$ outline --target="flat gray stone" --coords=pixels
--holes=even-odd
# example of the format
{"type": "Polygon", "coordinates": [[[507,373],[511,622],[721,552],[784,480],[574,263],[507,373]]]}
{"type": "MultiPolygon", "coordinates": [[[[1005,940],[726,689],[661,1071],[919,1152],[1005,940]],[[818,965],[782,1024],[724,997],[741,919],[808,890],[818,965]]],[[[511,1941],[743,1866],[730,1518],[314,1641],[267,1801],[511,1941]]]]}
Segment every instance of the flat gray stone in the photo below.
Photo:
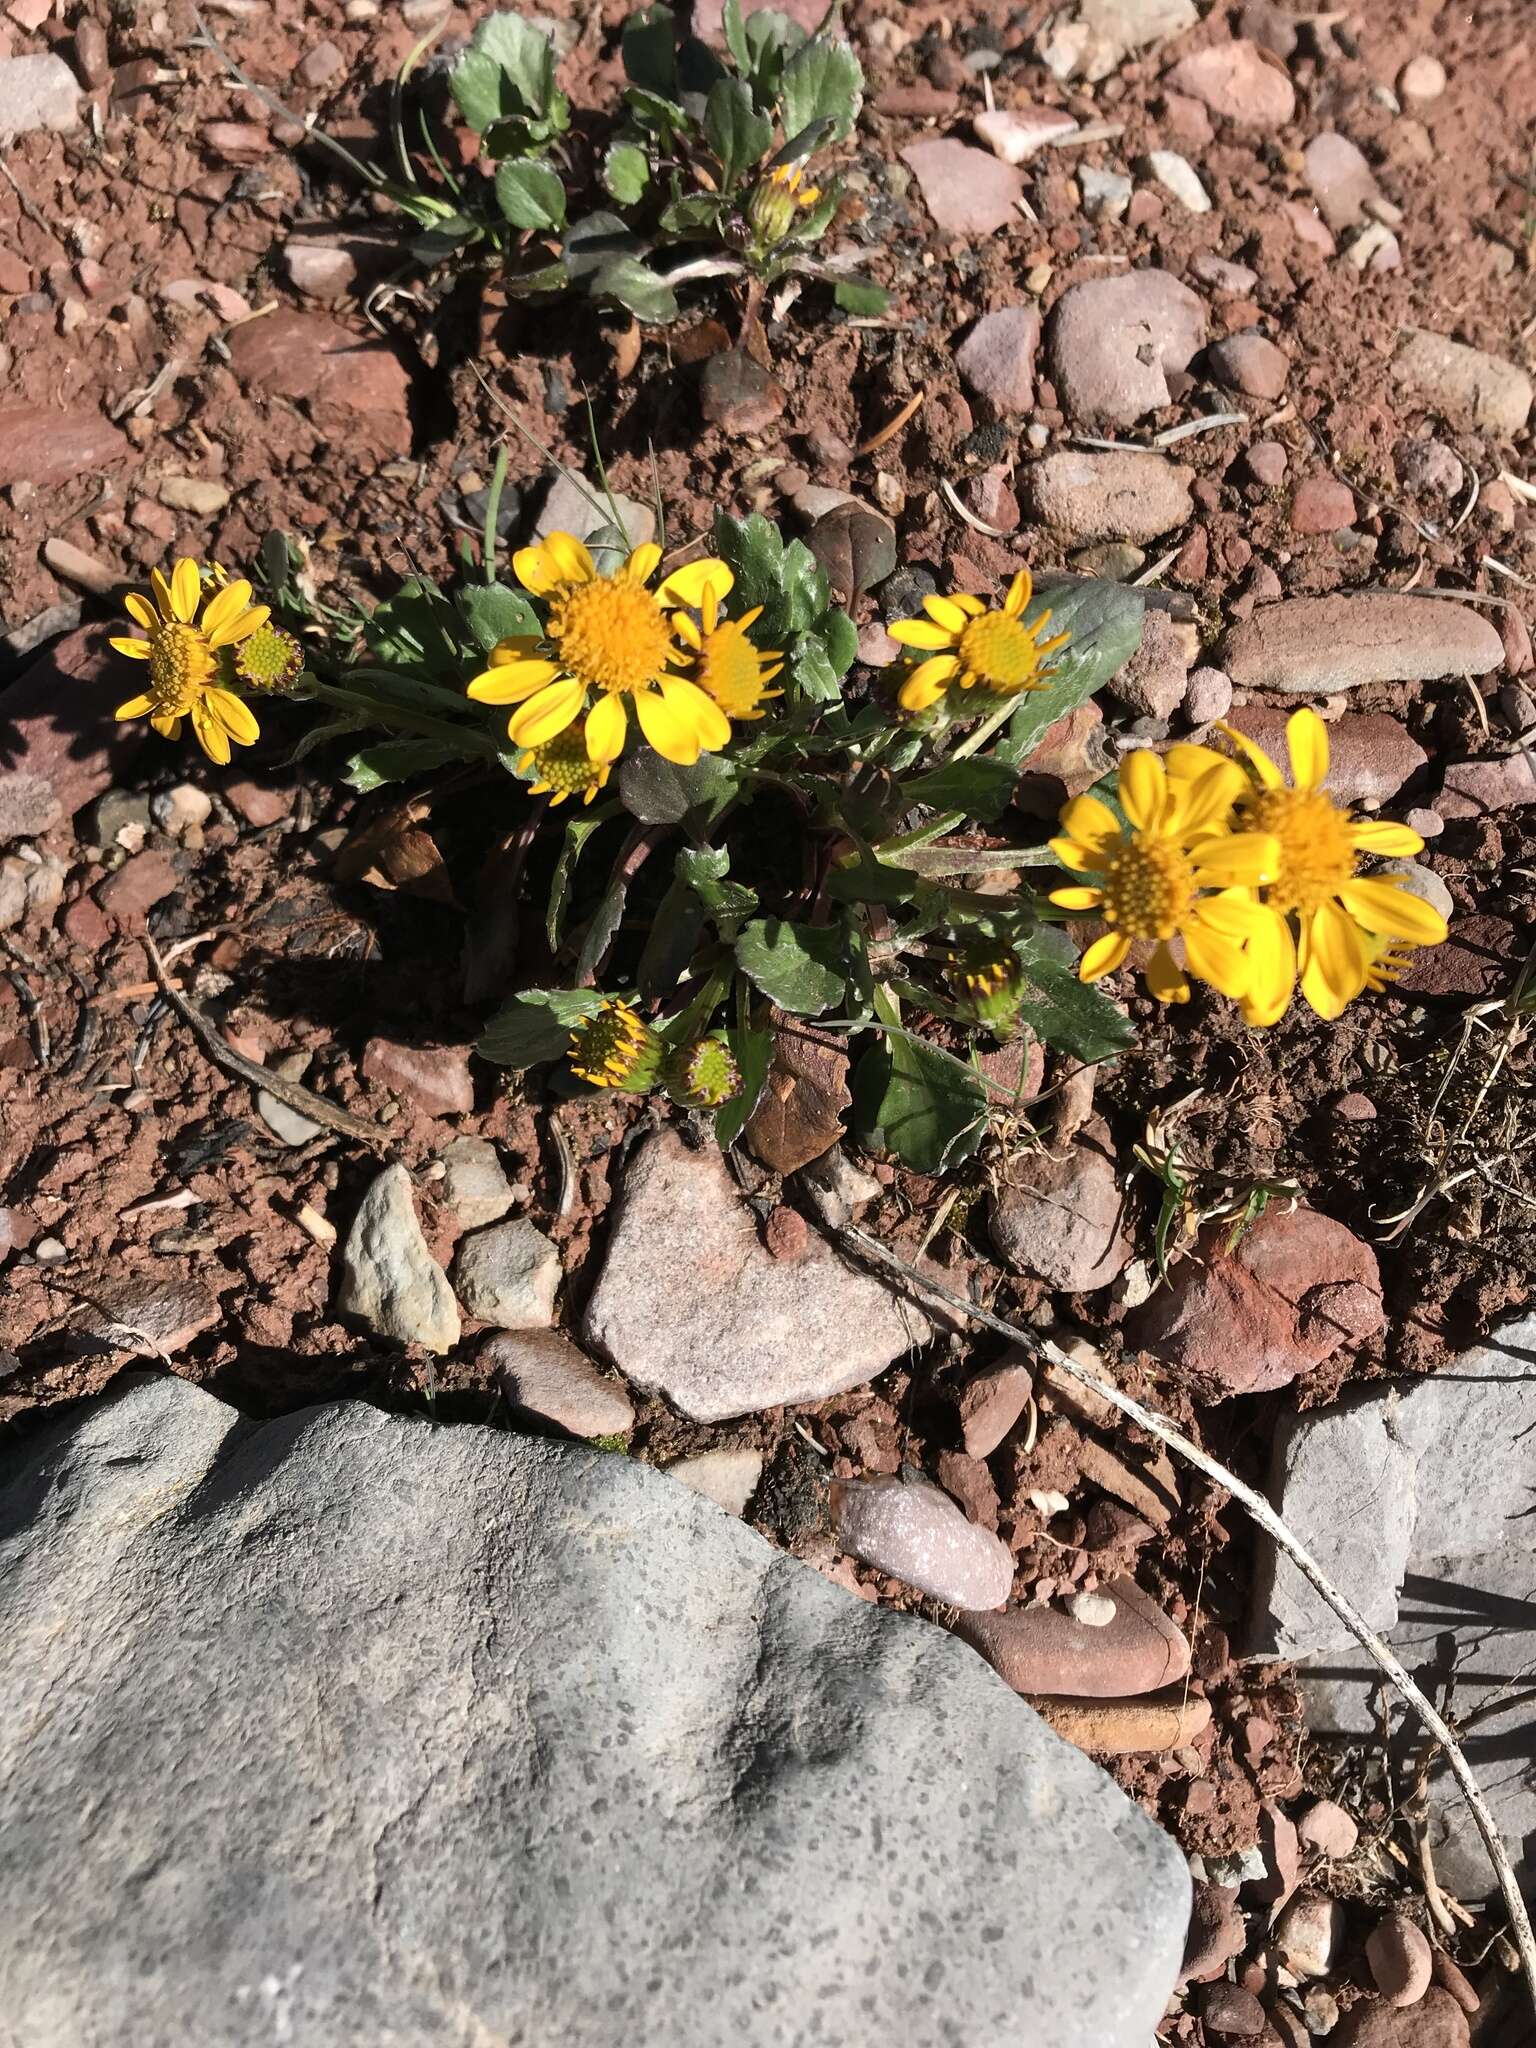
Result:
{"type": "MultiPolygon", "coordinates": [[[[1536,1578],[1530,1538],[1536,1429],[1536,1315],[1507,1327],[1439,1373],[1306,1416],[1289,1418],[1277,1443],[1271,1494],[1288,1525],[1393,1647],[1432,1699],[1439,1699],[1455,1658],[1457,1713],[1467,1717],[1508,1686],[1512,1702],[1475,1724],[1463,1745],[1518,1868],[1530,1874],[1536,1830],[1536,1786],[1528,1765],[1536,1746],[1536,1707],[1520,1677],[1536,1665],[1536,1578]]],[[[1379,1729],[1375,1696],[1380,1674],[1288,1562],[1271,1556],[1260,1561],[1255,1618],[1261,1646],[1304,1658],[1300,1667],[1314,1733],[1353,1739],[1379,1729]]],[[[1454,1784],[1441,1766],[1430,1779],[1430,1844],[1440,1882],[1469,1899],[1494,1890],[1492,1869],[1454,1784]]],[[[1404,1729],[1404,1753],[1416,1751],[1421,1737],[1410,1714],[1404,1729]]]]}
{"type": "Polygon", "coordinates": [[[1047,330],[1048,362],[1062,408],[1074,422],[1097,421],[1125,427],[1171,402],[1165,373],[1185,370],[1206,337],[1206,309],[1200,298],[1169,273],[1154,268],[1076,283],[1063,293],[1050,315],[1047,330]]]}
{"type": "Polygon", "coordinates": [[[1325,695],[1371,682],[1441,679],[1448,676],[1486,673],[1502,665],[1503,645],[1496,627],[1472,608],[1442,599],[1392,595],[1355,595],[1293,598],[1265,606],[1227,630],[1219,650],[1221,665],[1235,685],[1299,695],[1325,695]]]}
{"type": "Polygon", "coordinates": [[[488,1139],[468,1136],[455,1139],[439,1154],[444,1168],[443,1199],[466,1230],[479,1228],[499,1221],[513,1205],[515,1197],[505,1175],[495,1145],[488,1139]]]}
{"type": "Polygon", "coordinates": [[[262,2048],[356,2042],[439,2048],[560,2042],[562,2048],[796,2048],[810,2043],[1030,2041],[1061,2048],[1145,2048],[1175,1983],[1191,1894],[1183,1856],[1095,1765],[1054,1736],[975,1654],[938,1629],[851,1597],[682,1486],[625,1458],[473,1426],[447,1428],[346,1404],[255,1426],[190,1384],[155,1378],[76,1411],[13,1454],[0,1502],[0,1960],[8,2028],[31,2048],[138,2040],[162,2048],[262,2048]]]}
{"type": "Polygon", "coordinates": [[[799,1257],[779,1260],[768,1251],[717,1150],[692,1150],[672,1131],[647,1140],[629,1162],[604,1263],[584,1318],[584,1339],[641,1389],[660,1392],[692,1420],[715,1421],[785,1403],[821,1400],[867,1382],[932,1333],[921,1311],[843,1261],[814,1231],[799,1257]]]}
{"type": "Polygon", "coordinates": [[[0,58],[0,143],[37,130],[69,131],[78,124],[80,87],[70,67],[57,54],[49,53],[0,58]]]}
{"type": "Polygon", "coordinates": [[[400,1164],[384,1167],[367,1189],[343,1248],[343,1272],[337,1295],[337,1308],[364,1321],[375,1333],[402,1343],[419,1343],[437,1353],[447,1352],[462,1334],[459,1311],[445,1273],[430,1254],[417,1219],[409,1172],[400,1164]]]}
{"type": "Polygon", "coordinates": [[[513,1331],[548,1328],[554,1320],[556,1294],[563,1276],[559,1255],[549,1240],[529,1219],[517,1219],[473,1232],[460,1241],[453,1267],[453,1284],[464,1313],[502,1330],[513,1331]]]}
{"type": "Polygon", "coordinates": [[[612,505],[599,483],[561,471],[551,485],[535,525],[535,538],[541,540],[554,531],[565,531],[584,541],[596,532],[615,523],[614,509],[632,547],[651,541],[655,534],[655,509],[619,492],[612,493],[612,505]]]}
{"type": "Polygon", "coordinates": [[[1530,413],[1533,397],[1532,380],[1518,365],[1424,330],[1412,329],[1396,353],[1393,365],[1395,382],[1430,400],[1449,414],[1500,436],[1511,437],[1521,431],[1530,413]]]}

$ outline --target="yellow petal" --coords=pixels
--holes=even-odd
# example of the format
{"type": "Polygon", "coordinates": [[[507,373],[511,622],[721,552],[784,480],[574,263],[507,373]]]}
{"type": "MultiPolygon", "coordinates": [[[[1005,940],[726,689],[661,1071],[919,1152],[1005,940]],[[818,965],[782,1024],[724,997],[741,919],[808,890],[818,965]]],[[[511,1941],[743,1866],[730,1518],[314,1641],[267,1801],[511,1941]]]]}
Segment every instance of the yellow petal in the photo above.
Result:
{"type": "Polygon", "coordinates": [[[1442,914],[1413,894],[1399,881],[1384,879],[1355,879],[1341,888],[1339,894],[1345,909],[1368,930],[1380,936],[1403,939],[1420,946],[1442,943],[1448,935],[1448,927],[1442,914]]]}
{"type": "Polygon", "coordinates": [[[915,711],[925,709],[942,696],[946,686],[958,672],[960,663],[953,654],[933,655],[915,666],[905,678],[897,698],[904,710],[915,711]]]}
{"type": "Polygon", "coordinates": [[[1090,853],[1107,854],[1119,846],[1122,840],[1122,828],[1114,813],[1099,799],[1087,794],[1074,798],[1065,805],[1060,815],[1060,824],[1064,833],[1076,840],[1090,853]]]}
{"type": "Polygon", "coordinates": [[[1067,886],[1049,892],[1049,901],[1059,907],[1075,911],[1086,911],[1096,909],[1102,905],[1104,898],[1103,890],[1084,886],[1067,886]]]}
{"type": "Polygon", "coordinates": [[[259,729],[256,719],[245,702],[232,692],[213,688],[207,692],[204,700],[213,715],[235,741],[245,745],[253,745],[259,737],[259,729]]]}
{"type": "Polygon", "coordinates": [[[1307,949],[1302,981],[1304,995],[1319,1015],[1332,1019],[1363,989],[1367,962],[1360,926],[1337,904],[1326,901],[1313,913],[1306,926],[1307,949]],[[1315,993],[1321,987],[1337,1008],[1320,1008],[1315,993]]]}
{"type": "Polygon", "coordinates": [[[147,660],[151,657],[151,647],[149,641],[125,636],[116,636],[109,639],[109,645],[120,654],[132,659],[147,660]]]}
{"type": "Polygon", "coordinates": [[[1137,750],[1124,758],[1120,765],[1118,786],[1121,805],[1132,825],[1139,829],[1156,832],[1161,826],[1168,795],[1167,776],[1160,758],[1148,750],[1137,750]]]}
{"type": "Polygon", "coordinates": [[[988,608],[986,601],[977,596],[964,593],[953,593],[950,601],[958,607],[970,618],[984,615],[988,608]]]}
{"type": "Polygon", "coordinates": [[[624,565],[622,573],[626,579],[641,584],[648,583],[662,559],[662,550],[654,541],[641,544],[633,549],[624,565]]]}
{"type": "Polygon", "coordinates": [[[1050,848],[1063,866],[1074,872],[1096,872],[1103,866],[1103,857],[1084,847],[1076,841],[1066,837],[1057,837],[1049,841],[1050,848]]]}
{"type": "Polygon", "coordinates": [[[203,614],[202,629],[212,639],[222,626],[228,625],[244,611],[253,594],[251,583],[243,579],[234,581],[216,593],[208,602],[203,614]]]}
{"type": "Polygon", "coordinates": [[[1293,781],[1296,788],[1309,792],[1321,787],[1327,776],[1330,758],[1327,728],[1315,711],[1304,706],[1290,716],[1286,727],[1293,781]]]}
{"type": "Polygon", "coordinates": [[[894,621],[888,628],[889,636],[901,644],[927,650],[942,650],[952,648],[956,635],[933,621],[924,619],[894,621]]]}
{"type": "Polygon", "coordinates": [[[150,717],[150,725],[161,736],[173,740],[179,738],[182,721],[180,714],[155,714],[150,717]]]}
{"type": "Polygon", "coordinates": [[[1284,778],[1279,769],[1267,753],[1248,737],[1226,722],[1218,721],[1218,727],[1240,750],[1253,765],[1263,786],[1267,788],[1284,787],[1284,778]]]}
{"type": "Polygon", "coordinates": [[[139,592],[126,594],[123,608],[132,620],[147,631],[153,631],[160,620],[152,602],[139,592]]]}
{"type": "Polygon", "coordinates": [[[701,604],[706,587],[713,586],[718,601],[727,597],[734,586],[734,576],[728,565],[717,558],[704,558],[673,571],[665,578],[657,590],[658,599],[667,608],[696,608],[701,604]]]}
{"type": "MultiPolygon", "coordinates": [[[[1180,832],[1195,832],[1215,825],[1229,813],[1237,800],[1251,785],[1244,771],[1235,761],[1211,754],[1213,765],[1195,778],[1175,777],[1170,767],[1170,779],[1176,801],[1173,816],[1180,832]]],[[[1185,752],[1192,754],[1207,750],[1186,747],[1185,752]]]]}
{"type": "Polygon", "coordinates": [[[175,617],[170,583],[159,568],[155,568],[150,571],[150,577],[158,619],[171,620],[175,617]]]}
{"type": "Polygon", "coordinates": [[[559,664],[545,659],[524,659],[501,664],[474,677],[466,686],[466,694],[475,701],[493,704],[522,702],[562,673],[559,664]]]}
{"type": "MultiPolygon", "coordinates": [[[[704,629],[687,611],[679,611],[671,620],[671,628],[695,651],[702,647],[705,631],[714,631],[706,608],[704,629]]],[[[706,592],[706,606],[710,594],[706,592]]]]}
{"type": "Polygon", "coordinates": [[[556,530],[545,536],[545,550],[558,572],[561,583],[584,583],[594,580],[596,572],[591,554],[583,542],[571,534],[556,530]]]}
{"type": "Polygon", "coordinates": [[[643,691],[636,696],[636,710],[643,733],[654,750],[664,758],[680,765],[691,765],[697,761],[703,749],[696,724],[684,708],[671,704],[657,691],[643,691]]]}
{"type": "Polygon", "coordinates": [[[728,744],[731,736],[730,720],[710,696],[691,681],[663,676],[660,685],[663,697],[671,707],[693,720],[704,750],[716,751],[728,744]]]}
{"type": "Polygon", "coordinates": [[[1230,888],[1217,895],[1202,899],[1190,914],[1192,922],[1203,925],[1238,943],[1246,943],[1253,940],[1266,941],[1276,916],[1274,911],[1258,903],[1248,891],[1240,888],[1230,888]]]}
{"type": "Polygon", "coordinates": [[[1234,1000],[1244,993],[1250,974],[1249,966],[1240,947],[1229,938],[1198,923],[1191,923],[1183,932],[1189,971],[1234,1000]]]}
{"type": "Polygon", "coordinates": [[[582,710],[586,695],[585,687],[575,679],[563,678],[549,684],[528,700],[508,723],[509,737],[518,745],[532,747],[544,744],[569,726],[582,710]]]}
{"type": "Polygon", "coordinates": [[[1190,850],[1190,864],[1201,883],[1207,886],[1226,887],[1234,886],[1257,887],[1272,879],[1279,869],[1280,849],[1273,835],[1262,833],[1239,833],[1219,836],[1199,843],[1190,850]]]}
{"type": "Polygon", "coordinates": [[[594,760],[606,764],[618,759],[622,751],[627,732],[627,717],[624,698],[615,692],[602,694],[587,715],[584,732],[588,753],[594,760]]]}
{"type": "Polygon", "coordinates": [[[248,638],[270,619],[270,608],[264,605],[255,605],[238,614],[216,632],[208,635],[210,645],[216,648],[233,645],[248,638]]]}
{"type": "Polygon", "coordinates": [[[130,699],[118,706],[114,714],[117,719],[124,720],[142,716],[149,712],[154,701],[150,694],[146,693],[130,699]]]}
{"type": "Polygon", "coordinates": [[[545,546],[537,543],[515,551],[512,560],[512,569],[519,583],[532,595],[545,596],[562,582],[558,564],[545,546]]]}
{"type": "Polygon", "coordinates": [[[1029,605],[1032,594],[1032,578],[1029,570],[1025,568],[1017,572],[1010,585],[1003,608],[1006,615],[1015,618],[1021,617],[1029,605]]]}
{"type": "Polygon", "coordinates": [[[1381,820],[1361,820],[1351,827],[1352,843],[1360,850],[1388,857],[1410,857],[1422,851],[1424,844],[1421,836],[1406,825],[1381,820]]]}
{"type": "Polygon", "coordinates": [[[1243,1000],[1243,1014],[1247,1022],[1264,1028],[1279,1021],[1291,1002],[1297,977],[1296,947],[1288,920],[1275,910],[1265,910],[1266,925],[1254,929],[1248,940],[1249,984],[1243,1000]]]}
{"type": "Polygon", "coordinates": [[[194,734],[200,746],[209,758],[219,764],[227,764],[231,757],[230,738],[224,727],[212,713],[205,702],[199,701],[191,707],[190,716],[194,734]]]}
{"type": "Polygon", "coordinates": [[[1164,765],[1171,780],[1193,782],[1199,780],[1214,768],[1222,765],[1233,766],[1232,757],[1207,746],[1181,741],[1169,747],[1163,755],[1164,765]]]}
{"type": "Polygon", "coordinates": [[[189,558],[181,558],[175,564],[169,586],[173,617],[184,623],[193,623],[201,600],[202,586],[196,562],[189,558]]]}
{"type": "Polygon", "coordinates": [[[967,612],[950,598],[935,594],[926,596],[923,600],[923,608],[928,617],[952,635],[962,633],[967,623],[967,612]]]}
{"type": "Polygon", "coordinates": [[[1083,955],[1079,965],[1079,978],[1085,982],[1095,981],[1114,971],[1123,964],[1131,948],[1131,940],[1122,934],[1111,932],[1094,941],[1083,955]]]}
{"type": "Polygon", "coordinates": [[[1188,1002],[1190,995],[1189,983],[1166,943],[1159,943],[1147,965],[1145,977],[1149,992],[1158,1000],[1164,1002],[1188,1002]]]}

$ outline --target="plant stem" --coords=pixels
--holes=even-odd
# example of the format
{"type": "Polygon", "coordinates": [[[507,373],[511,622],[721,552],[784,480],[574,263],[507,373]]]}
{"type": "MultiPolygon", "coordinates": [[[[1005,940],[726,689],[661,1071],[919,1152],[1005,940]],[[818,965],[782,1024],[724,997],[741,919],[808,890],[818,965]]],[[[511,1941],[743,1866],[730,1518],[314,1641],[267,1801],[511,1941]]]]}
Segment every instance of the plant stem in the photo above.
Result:
{"type": "Polygon", "coordinates": [[[499,507],[508,468],[508,451],[504,440],[497,448],[492,480],[488,492],[483,533],[483,549],[482,570],[484,583],[489,584],[495,582],[499,515],[499,507]]]}
{"type": "Polygon", "coordinates": [[[1016,708],[1016,699],[1008,699],[965,740],[954,750],[948,759],[957,760],[966,758],[976,753],[1011,716],[1016,708]]]}
{"type": "Polygon", "coordinates": [[[315,678],[311,686],[316,696],[341,708],[366,713],[386,728],[394,728],[453,746],[465,755],[491,759],[499,759],[501,750],[489,736],[467,725],[459,725],[421,713],[414,712],[395,704],[315,678]]]}

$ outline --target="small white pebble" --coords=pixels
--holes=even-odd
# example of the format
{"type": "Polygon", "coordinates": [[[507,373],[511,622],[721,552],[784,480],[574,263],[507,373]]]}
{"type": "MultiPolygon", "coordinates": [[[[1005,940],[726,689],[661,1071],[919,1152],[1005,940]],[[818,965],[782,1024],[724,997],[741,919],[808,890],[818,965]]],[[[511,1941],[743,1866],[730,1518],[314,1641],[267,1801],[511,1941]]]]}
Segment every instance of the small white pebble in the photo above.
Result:
{"type": "Polygon", "coordinates": [[[1078,1592],[1067,1602],[1068,1610],[1072,1617],[1082,1625],[1095,1628],[1106,1626],[1112,1621],[1117,1611],[1116,1602],[1109,1595],[1093,1592],[1078,1592]]]}
{"type": "Polygon", "coordinates": [[[1049,1517],[1068,1511],[1069,1502],[1066,1496],[1057,1491],[1034,1491],[1029,1496],[1030,1504],[1042,1515],[1049,1517]]]}
{"type": "Polygon", "coordinates": [[[59,1262],[67,1257],[67,1250],[63,1243],[55,1237],[49,1236],[38,1241],[33,1248],[34,1259],[41,1264],[50,1264],[59,1262]]]}

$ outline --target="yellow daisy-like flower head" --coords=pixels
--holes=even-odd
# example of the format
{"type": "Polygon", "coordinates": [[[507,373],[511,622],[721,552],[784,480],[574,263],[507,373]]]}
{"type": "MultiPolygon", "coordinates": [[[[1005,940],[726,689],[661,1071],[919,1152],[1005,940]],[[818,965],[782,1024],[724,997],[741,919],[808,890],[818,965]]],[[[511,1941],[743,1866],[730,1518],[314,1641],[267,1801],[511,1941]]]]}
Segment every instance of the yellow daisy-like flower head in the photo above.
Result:
{"type": "Polygon", "coordinates": [[[242,578],[230,581],[204,604],[202,576],[194,559],[178,559],[168,580],[159,570],[151,571],[152,596],[134,592],[125,599],[125,610],[149,637],[115,636],[110,643],[117,652],[149,665],[148,688],[116,709],[119,720],[147,715],[154,729],[167,738],[179,738],[183,719],[189,719],[201,748],[215,763],[229,762],[232,742],[249,745],[260,736],[256,721],[240,697],[223,685],[219,659],[266,625],[270,608],[251,604],[252,586],[242,578]]]}
{"type": "Polygon", "coordinates": [[[598,1010],[573,1029],[568,1054],[574,1073],[594,1086],[614,1088],[629,1092],[646,1092],[656,1081],[665,1051],[662,1040],[629,1004],[618,998],[605,998],[598,1010]]]}
{"type": "Polygon", "coordinates": [[[674,613],[700,604],[710,584],[723,596],[732,588],[732,572],[722,560],[706,558],[675,571],[652,590],[650,580],[662,559],[654,543],[637,547],[615,573],[600,575],[585,544],[558,531],[514,555],[513,569],[522,586],[545,605],[545,630],[538,638],[502,640],[489,654],[490,667],[468,684],[468,694],[479,702],[519,705],[506,728],[513,742],[531,750],[542,746],[583,717],[586,747],[593,761],[610,764],[621,756],[627,731],[626,701],[632,699],[643,736],[663,757],[685,766],[729,743],[730,723],[724,712],[697,684],[673,672],[682,655],[676,641],[674,613]]]}
{"type": "Polygon", "coordinates": [[[748,202],[747,215],[749,225],[760,241],[768,245],[786,239],[794,225],[796,213],[814,207],[821,198],[821,188],[813,184],[806,184],[804,166],[780,164],[757,183],[748,202]]]}
{"type": "Polygon", "coordinates": [[[1148,989],[1159,1001],[1187,1002],[1191,987],[1168,942],[1181,939],[1188,973],[1234,998],[1244,995],[1250,970],[1242,946],[1264,917],[1248,893],[1275,873],[1281,854],[1268,832],[1228,829],[1234,805],[1247,781],[1238,763],[1212,750],[1186,746],[1186,774],[1171,776],[1160,757],[1147,750],[1126,755],[1119,769],[1118,796],[1128,827],[1099,799],[1087,794],[1069,801],[1061,815],[1063,835],[1050,842],[1064,867],[1097,877],[1095,883],[1055,889],[1049,900],[1070,911],[1097,911],[1112,929],[1091,944],[1079,964],[1080,978],[1094,982],[1123,965],[1135,941],[1157,941],[1145,972],[1148,989]]]}
{"type": "Polygon", "coordinates": [[[1400,878],[1359,876],[1360,855],[1410,856],[1422,850],[1422,837],[1406,826],[1372,819],[1358,820],[1323,789],[1330,765],[1327,727],[1314,711],[1302,708],[1286,722],[1291,782],[1262,748],[1229,725],[1221,727],[1250,764],[1251,777],[1239,811],[1248,828],[1274,837],[1279,863],[1262,890],[1263,919],[1246,941],[1251,973],[1243,1004],[1246,1021],[1259,1026],[1276,1023],[1288,1007],[1298,982],[1303,998],[1318,1016],[1331,1021],[1395,960],[1383,942],[1423,946],[1444,942],[1449,932],[1442,914],[1412,894],[1400,878]]]}
{"type": "Polygon", "coordinates": [[[755,607],[733,621],[720,617],[720,595],[712,582],[704,589],[698,623],[689,613],[680,612],[674,620],[675,630],[692,651],[687,674],[734,722],[762,719],[765,700],[782,695],[782,690],[765,687],[781,672],[783,664],[780,650],[759,650],[748,636],[748,628],[757,621],[763,607],[755,607]]]}
{"type": "Polygon", "coordinates": [[[550,740],[525,752],[517,763],[520,774],[534,774],[531,794],[549,794],[552,807],[571,797],[579,796],[585,806],[590,804],[609,779],[612,764],[594,761],[590,756],[582,729],[573,724],[550,740]]]}
{"type": "Polygon", "coordinates": [[[1023,617],[1032,597],[1032,579],[1027,568],[1016,574],[1001,608],[991,610],[979,596],[958,593],[949,597],[933,595],[923,599],[926,617],[896,621],[888,628],[892,639],[926,654],[906,675],[897,694],[902,708],[913,713],[927,709],[952,689],[977,690],[999,699],[1044,687],[1049,673],[1047,658],[1071,638],[1066,632],[1044,640],[1041,636],[1051,617],[1048,611],[1027,625],[1023,617]]]}

